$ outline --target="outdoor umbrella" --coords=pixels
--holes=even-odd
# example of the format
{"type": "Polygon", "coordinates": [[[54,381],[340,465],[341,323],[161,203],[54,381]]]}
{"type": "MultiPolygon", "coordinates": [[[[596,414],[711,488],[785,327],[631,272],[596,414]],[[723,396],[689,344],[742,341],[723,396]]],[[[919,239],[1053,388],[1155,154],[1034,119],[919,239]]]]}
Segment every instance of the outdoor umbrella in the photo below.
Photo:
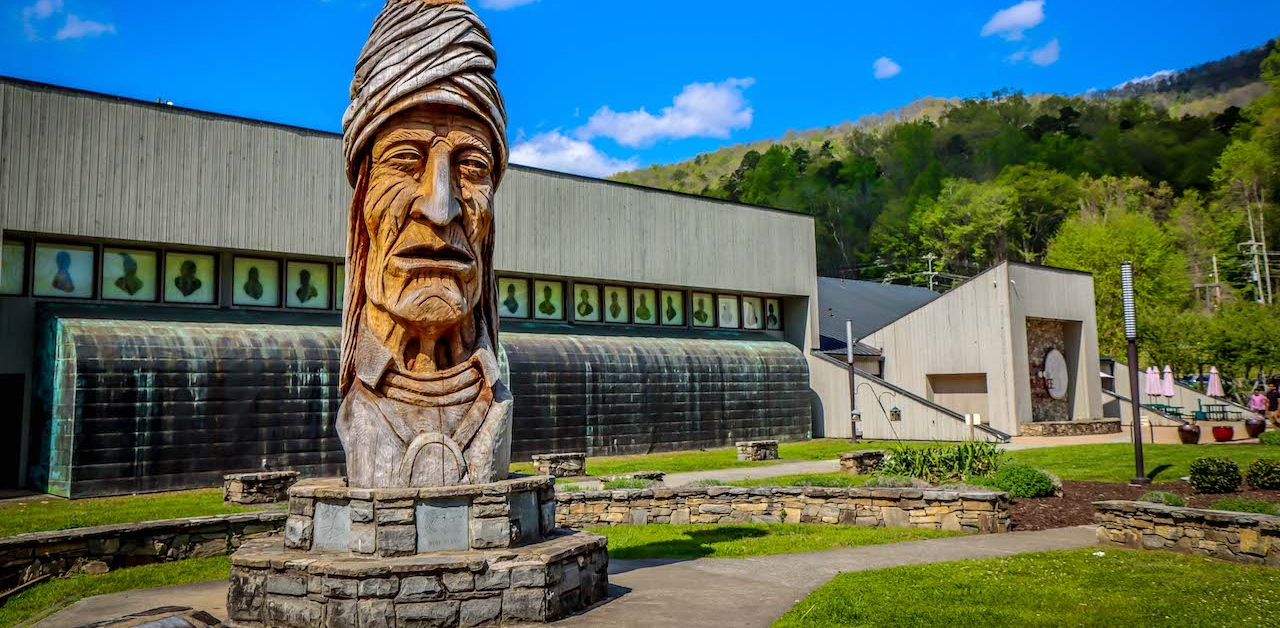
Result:
{"type": "Polygon", "coordinates": [[[1218,398],[1226,397],[1222,384],[1221,378],[1216,368],[1211,365],[1207,392],[1208,396],[1218,398]]]}
{"type": "Polygon", "coordinates": [[[1175,394],[1175,388],[1172,370],[1170,366],[1166,365],[1164,368],[1163,379],[1161,383],[1161,394],[1165,397],[1172,398],[1175,394]]]}
{"type": "Polygon", "coordinates": [[[1146,374],[1145,391],[1148,396],[1155,397],[1161,395],[1161,383],[1159,374],[1156,367],[1152,366],[1147,369],[1146,374]]]}

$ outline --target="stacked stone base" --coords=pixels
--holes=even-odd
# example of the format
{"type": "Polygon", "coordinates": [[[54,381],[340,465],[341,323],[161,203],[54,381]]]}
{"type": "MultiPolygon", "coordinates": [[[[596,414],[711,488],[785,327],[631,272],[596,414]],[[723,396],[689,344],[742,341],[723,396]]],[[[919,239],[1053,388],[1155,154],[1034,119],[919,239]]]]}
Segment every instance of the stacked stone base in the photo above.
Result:
{"type": "Polygon", "coordinates": [[[228,602],[229,628],[366,628],[461,627],[554,621],[606,599],[608,562],[605,536],[559,529],[547,541],[517,548],[428,554],[396,558],[370,558],[345,555],[326,555],[286,549],[279,538],[248,543],[233,556],[228,602]]]}
{"type": "Polygon", "coordinates": [[[1117,434],[1121,432],[1121,419],[1084,419],[1071,421],[1052,421],[1025,423],[1021,425],[1021,436],[1052,437],[1081,436],[1111,434],[1117,434]]]}

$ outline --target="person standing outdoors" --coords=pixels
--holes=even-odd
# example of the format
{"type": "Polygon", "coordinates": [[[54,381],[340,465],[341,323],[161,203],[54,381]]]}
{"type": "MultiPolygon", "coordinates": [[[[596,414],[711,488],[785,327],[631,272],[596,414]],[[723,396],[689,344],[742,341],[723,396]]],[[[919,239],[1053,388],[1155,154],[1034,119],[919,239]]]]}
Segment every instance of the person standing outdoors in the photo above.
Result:
{"type": "Polygon", "coordinates": [[[1277,390],[1277,385],[1274,381],[1268,384],[1268,390],[1266,394],[1267,404],[1267,417],[1275,426],[1280,427],[1280,391],[1277,390]]]}
{"type": "Polygon", "coordinates": [[[1254,413],[1255,417],[1261,418],[1266,415],[1269,403],[1267,397],[1261,388],[1255,388],[1253,395],[1250,398],[1248,408],[1254,413]]]}

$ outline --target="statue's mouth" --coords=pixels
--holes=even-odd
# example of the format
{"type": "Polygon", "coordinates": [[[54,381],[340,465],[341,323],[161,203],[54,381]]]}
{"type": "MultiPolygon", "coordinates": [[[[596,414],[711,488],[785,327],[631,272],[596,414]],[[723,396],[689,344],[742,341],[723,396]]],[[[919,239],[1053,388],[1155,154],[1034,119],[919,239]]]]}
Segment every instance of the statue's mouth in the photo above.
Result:
{"type": "Polygon", "coordinates": [[[424,243],[402,247],[393,254],[392,262],[404,270],[409,271],[416,270],[443,269],[461,272],[469,271],[474,265],[475,259],[466,249],[449,244],[429,245],[424,243]]]}

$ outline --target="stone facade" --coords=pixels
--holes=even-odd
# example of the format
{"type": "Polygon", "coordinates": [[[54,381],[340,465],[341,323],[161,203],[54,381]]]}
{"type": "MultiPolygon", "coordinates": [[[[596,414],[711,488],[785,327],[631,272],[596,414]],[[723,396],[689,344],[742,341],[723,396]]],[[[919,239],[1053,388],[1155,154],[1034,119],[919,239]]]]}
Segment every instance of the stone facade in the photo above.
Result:
{"type": "Polygon", "coordinates": [[[573,453],[544,454],[533,455],[531,458],[537,475],[544,475],[558,478],[586,476],[586,460],[587,456],[585,452],[575,452],[573,453]]]}
{"type": "Polygon", "coordinates": [[[737,459],[741,461],[759,461],[774,460],[778,459],[778,446],[779,444],[777,440],[760,440],[756,441],[742,441],[736,443],[737,451],[737,459]]]}
{"type": "Polygon", "coordinates": [[[338,479],[309,480],[296,484],[290,491],[289,513],[284,540],[285,548],[303,551],[349,552],[364,556],[393,557],[431,552],[477,550],[511,547],[540,541],[554,529],[555,498],[553,477],[537,476],[487,484],[412,489],[355,489],[347,487],[338,479]]]}
{"type": "Polygon", "coordinates": [[[232,557],[228,611],[230,628],[385,628],[481,626],[527,622],[547,623],[606,598],[608,561],[605,536],[559,529],[545,542],[520,548],[436,554],[377,560],[342,554],[317,554],[285,549],[277,542],[255,542],[246,545],[232,557]]]}
{"type": "Polygon", "coordinates": [[[1049,351],[1055,349],[1064,355],[1067,354],[1065,325],[1063,321],[1055,320],[1027,318],[1027,352],[1029,363],[1032,415],[1032,422],[1051,421],[1067,421],[1071,419],[1069,403],[1064,399],[1054,399],[1050,394],[1046,380],[1039,375],[1045,369],[1045,357],[1049,351]]]}
{"type": "Polygon", "coordinates": [[[1098,542],[1103,545],[1126,547],[1136,549],[1161,550],[1214,557],[1231,561],[1280,567],[1280,517],[1255,514],[1176,507],[1143,502],[1123,501],[1094,502],[1098,542]]]}
{"type": "Polygon", "coordinates": [[[885,454],[884,450],[861,450],[863,451],[844,452],[839,454],[839,459],[841,472],[856,475],[865,475],[874,473],[880,469],[883,463],[885,454]]]}
{"type": "Polygon", "coordinates": [[[229,474],[223,476],[224,501],[232,503],[245,504],[276,503],[287,500],[289,488],[297,481],[300,472],[294,471],[265,472],[229,474]]]}
{"type": "Polygon", "coordinates": [[[191,558],[223,555],[239,547],[244,541],[274,535],[284,526],[286,513],[275,511],[132,523],[15,535],[0,540],[0,590],[7,590],[47,575],[57,576],[76,571],[100,573],[119,568],[191,558]]]}
{"type": "Polygon", "coordinates": [[[1025,423],[1021,425],[1021,436],[1047,436],[1051,437],[1066,436],[1079,436],[1109,434],[1116,434],[1121,432],[1121,419],[1084,419],[1072,421],[1050,421],[1035,423],[1025,423]]]}
{"type": "Polygon", "coordinates": [[[557,504],[556,517],[558,526],[575,528],[621,525],[667,524],[784,523],[817,523],[874,527],[910,527],[986,533],[1008,532],[1009,502],[1006,493],[903,489],[763,487],[749,488],[714,487],[643,489],[562,493],[557,504]]]}

